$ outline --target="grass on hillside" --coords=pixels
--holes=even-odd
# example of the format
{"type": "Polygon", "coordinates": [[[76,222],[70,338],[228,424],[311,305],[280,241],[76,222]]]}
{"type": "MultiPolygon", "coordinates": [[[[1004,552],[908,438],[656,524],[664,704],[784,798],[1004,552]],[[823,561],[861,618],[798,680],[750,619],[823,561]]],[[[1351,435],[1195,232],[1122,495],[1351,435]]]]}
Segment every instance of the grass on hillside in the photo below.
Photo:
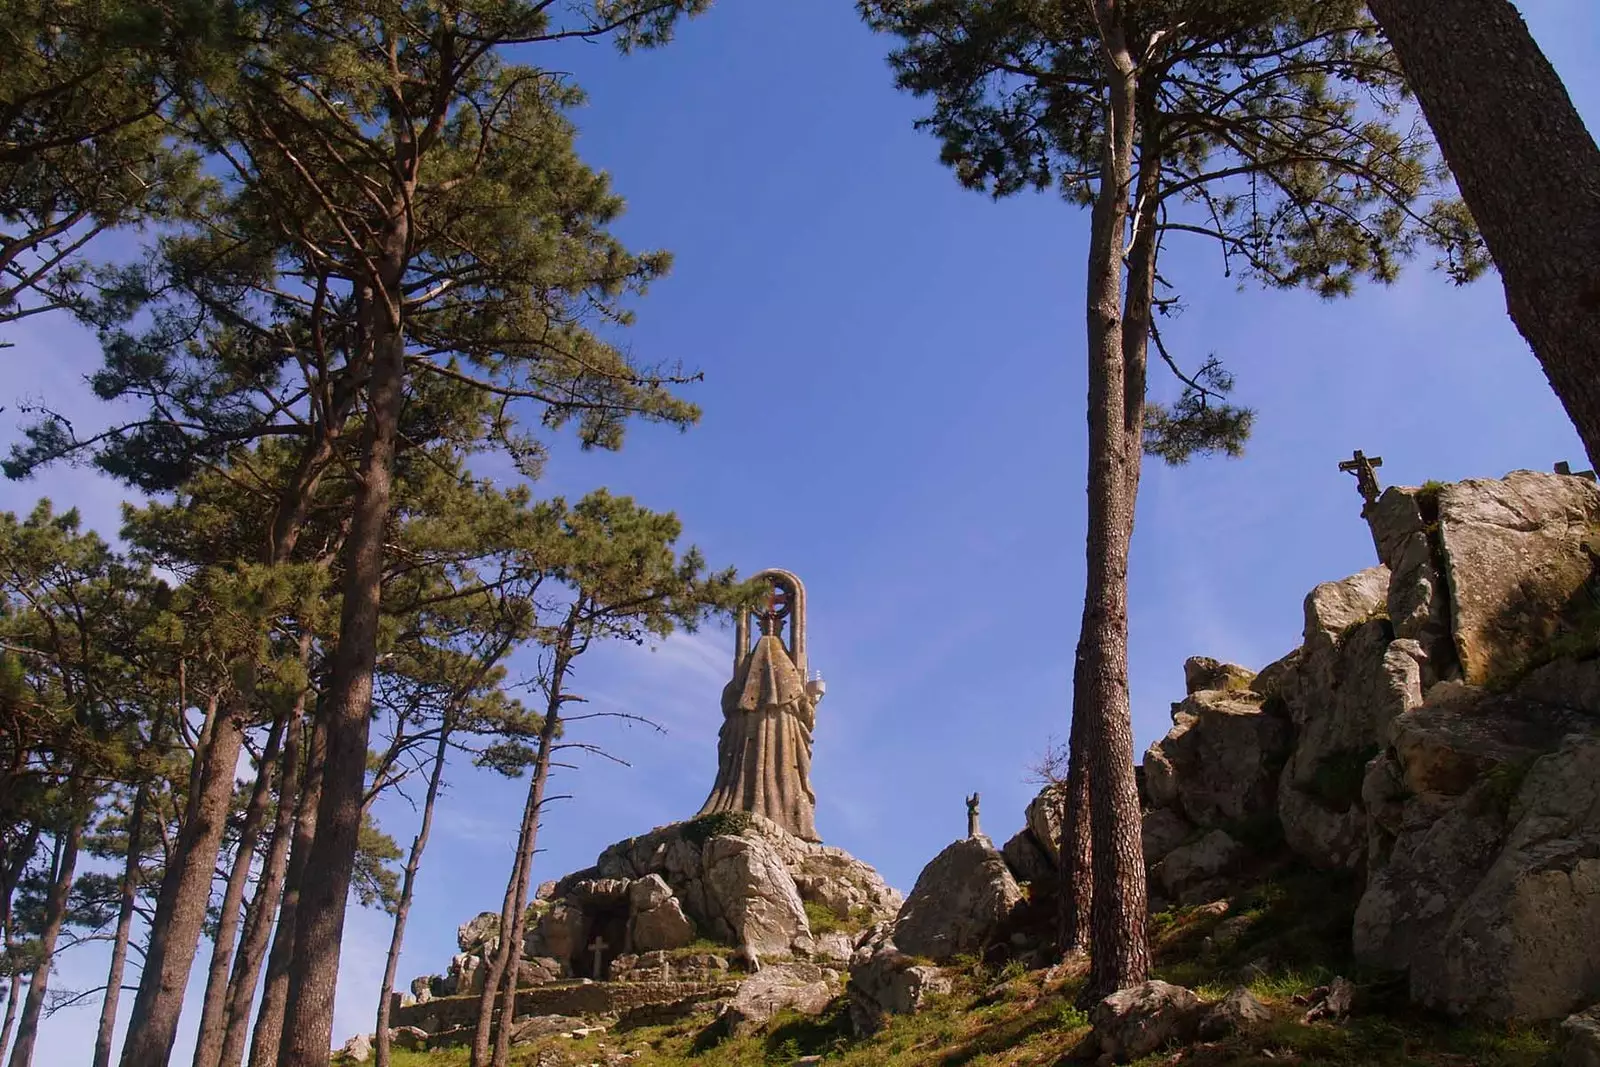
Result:
{"type": "MultiPolygon", "coordinates": [[[[1155,977],[1194,988],[1210,1000],[1244,984],[1273,1010],[1276,1019],[1263,1030],[1145,1057],[1137,1067],[1284,1067],[1556,1067],[1554,1028],[1454,1023],[1404,1006],[1404,988],[1390,976],[1363,972],[1349,961],[1348,937],[1356,890],[1351,880],[1323,872],[1281,872],[1233,900],[1226,911],[1210,906],[1179,908],[1152,916],[1151,935],[1156,958],[1155,977]],[[1305,1006],[1294,1001],[1340,973],[1358,984],[1356,1009],[1348,1021],[1302,1023],[1305,1006]]],[[[836,1067],[1046,1067],[1064,1062],[1088,1031],[1088,1018],[1072,1004],[1083,977],[1081,967],[1026,971],[1016,962],[999,969],[966,960],[950,994],[933,998],[924,1013],[892,1019],[884,1031],[865,1041],[852,1038],[842,997],[820,1018],[781,1015],[762,1033],[715,1043],[706,1038],[707,1014],[664,1026],[593,1035],[581,1040],[552,1036],[512,1052],[515,1067],[555,1067],[628,1062],[642,1067],[777,1067],[813,1055],[836,1067]],[[622,1052],[639,1052],[629,1061],[611,1058],[622,1052]]],[[[396,1053],[394,1067],[465,1067],[465,1048],[427,1053],[396,1053]]]]}

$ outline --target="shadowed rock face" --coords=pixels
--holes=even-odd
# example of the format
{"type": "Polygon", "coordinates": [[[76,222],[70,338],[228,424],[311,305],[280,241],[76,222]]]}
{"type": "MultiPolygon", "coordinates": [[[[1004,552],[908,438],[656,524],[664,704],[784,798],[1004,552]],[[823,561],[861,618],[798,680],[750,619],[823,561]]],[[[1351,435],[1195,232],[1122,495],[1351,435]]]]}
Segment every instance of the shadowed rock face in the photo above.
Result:
{"type": "Polygon", "coordinates": [[[1020,891],[1001,854],[982,836],[964,839],[951,844],[926,866],[900,912],[893,930],[894,943],[905,953],[942,960],[980,949],[991,940],[1022,899],[1020,891]]]}

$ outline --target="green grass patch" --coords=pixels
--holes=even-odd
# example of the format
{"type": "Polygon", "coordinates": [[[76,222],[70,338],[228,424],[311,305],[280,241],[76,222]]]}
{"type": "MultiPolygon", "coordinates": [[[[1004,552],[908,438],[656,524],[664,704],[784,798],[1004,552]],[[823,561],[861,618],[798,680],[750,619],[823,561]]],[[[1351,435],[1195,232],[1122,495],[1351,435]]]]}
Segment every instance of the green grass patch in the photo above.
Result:
{"type": "Polygon", "coordinates": [[[685,823],[682,830],[682,836],[690,842],[698,846],[717,836],[736,836],[751,827],[755,821],[749,812],[737,811],[735,812],[718,812],[700,816],[685,823]]]}

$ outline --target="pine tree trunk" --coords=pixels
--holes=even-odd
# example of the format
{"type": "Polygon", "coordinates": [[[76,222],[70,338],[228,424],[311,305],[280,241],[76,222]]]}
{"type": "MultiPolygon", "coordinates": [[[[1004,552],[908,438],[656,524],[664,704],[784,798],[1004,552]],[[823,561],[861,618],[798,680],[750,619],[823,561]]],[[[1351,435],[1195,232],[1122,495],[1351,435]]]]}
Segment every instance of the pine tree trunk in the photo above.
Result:
{"type": "Polygon", "coordinates": [[[430,834],[432,818],[441,783],[451,732],[447,724],[442,723],[426,792],[420,826],[407,859],[380,991],[375,1036],[375,1067],[389,1067],[391,1047],[389,1036],[391,1003],[405,931],[420,862],[430,834]]]}
{"type": "Polygon", "coordinates": [[[1123,345],[1122,262],[1132,176],[1136,84],[1135,65],[1123,39],[1119,6],[1110,0],[1096,0],[1109,91],[1105,102],[1106,138],[1098,197],[1092,212],[1087,301],[1089,455],[1085,599],[1073,689],[1082,699],[1081,731],[1090,783],[1091,841],[1094,874],[1091,913],[1091,972],[1082,997],[1087,1003],[1148,978],[1149,958],[1145,930],[1146,893],[1127,678],[1127,565],[1132,526],[1139,451],[1128,448],[1129,380],[1123,345]]]}
{"type": "Polygon", "coordinates": [[[1389,39],[1501,275],[1510,316],[1531,347],[1576,428],[1593,466],[1600,469],[1600,152],[1560,80],[1510,0],[1371,0],[1369,7],[1389,39]]]}
{"type": "Polygon", "coordinates": [[[224,1038],[218,1060],[220,1067],[239,1067],[245,1051],[250,1018],[262,964],[267,951],[274,917],[282,896],[291,840],[294,830],[302,757],[301,735],[305,729],[301,722],[305,698],[303,694],[292,713],[282,759],[278,803],[271,841],[258,884],[247,911],[239,950],[228,985],[224,1038]]]}
{"type": "Polygon", "coordinates": [[[142,850],[142,833],[149,786],[142,784],[136,790],[131,809],[124,871],[119,888],[120,896],[118,918],[97,1035],[93,1067],[110,1067],[117,1012],[140,882],[140,861],[142,850]]]}
{"type": "Polygon", "coordinates": [[[31,976],[26,999],[19,1017],[9,1067],[30,1067],[56,945],[65,920],[77,857],[84,828],[84,818],[76,817],[63,838],[51,885],[47,895],[38,962],[31,976]]]}
{"type": "MultiPolygon", "coordinates": [[[[362,462],[348,539],[340,627],[323,714],[327,737],[317,829],[302,882],[279,1065],[283,1067],[323,1067],[328,1063],[342,935],[362,816],[373,674],[376,658],[386,529],[391,507],[393,462],[403,396],[404,344],[397,307],[391,312],[378,308],[362,462]]],[[[393,222],[385,244],[386,277],[373,281],[387,294],[397,294],[407,235],[402,218],[393,222]]]]}
{"type": "Polygon", "coordinates": [[[316,835],[325,748],[325,732],[320,714],[312,729],[304,782],[299,802],[276,927],[267,964],[265,983],[250,1046],[250,1067],[273,1067],[277,1063],[288,997],[289,973],[294,961],[300,889],[316,835]]]}
{"type": "Polygon", "coordinates": [[[280,715],[272,724],[257,772],[257,777],[241,823],[234,862],[225,890],[215,935],[193,1059],[194,1067],[216,1067],[220,1056],[226,1022],[226,997],[243,899],[254,863],[256,847],[270,797],[273,771],[287,723],[285,715],[280,715]]]}
{"type": "Polygon", "coordinates": [[[201,775],[193,815],[180,830],[177,846],[163,879],[149,937],[149,945],[122,1052],[121,1067],[165,1067],[169,1059],[183,1005],[188,980],[203,929],[211,887],[232,798],[235,772],[244,736],[243,699],[218,714],[201,775]]]}
{"type": "Polygon", "coordinates": [[[1090,812],[1091,784],[1089,780],[1082,726],[1086,712],[1081,709],[1081,701],[1075,698],[1069,741],[1068,770],[1063,807],[1058,873],[1058,935],[1064,958],[1088,952],[1090,938],[1093,879],[1090,812]]]}
{"type": "Polygon", "coordinates": [[[490,958],[485,958],[483,987],[479,995],[478,1013],[470,1054],[470,1067],[489,1067],[492,1055],[493,1019],[502,977],[508,969],[508,954],[511,950],[508,933],[513,922],[519,891],[525,891],[525,872],[521,861],[537,820],[536,800],[531,782],[519,830],[512,869],[504,895],[496,949],[490,958]]]}
{"type": "Polygon", "coordinates": [[[530,790],[529,806],[532,816],[528,834],[519,858],[520,879],[509,934],[501,939],[507,961],[492,1063],[494,1067],[508,1067],[510,1040],[515,1014],[515,999],[519,980],[533,862],[537,846],[539,823],[549,772],[553,744],[558,729],[565,661],[558,655],[556,668],[552,673],[551,697],[540,735],[530,790]]]}
{"type": "Polygon", "coordinates": [[[3,1025],[0,1029],[0,1059],[9,1047],[14,1030],[17,1014],[18,1002],[22,995],[23,975],[19,972],[12,975],[10,979],[5,1017],[3,1025]]]}

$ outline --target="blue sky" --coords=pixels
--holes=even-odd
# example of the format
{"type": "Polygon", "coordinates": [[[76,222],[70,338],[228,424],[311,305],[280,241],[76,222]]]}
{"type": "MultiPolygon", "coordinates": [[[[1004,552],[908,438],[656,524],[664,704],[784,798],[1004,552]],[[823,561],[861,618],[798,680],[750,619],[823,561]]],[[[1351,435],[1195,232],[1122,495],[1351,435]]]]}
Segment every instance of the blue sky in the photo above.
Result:
{"type": "MultiPolygon", "coordinates": [[[[630,208],[615,230],[633,247],[671,249],[675,269],[641,304],[631,341],[642,358],[681,359],[707,376],[692,394],[706,415],[688,434],[639,428],[615,456],[557,447],[541,492],[575,496],[600,485],[677,514],[713,564],[794,569],[809,588],[812,662],[830,682],[818,719],[814,768],[819,831],[908,891],[923,863],[965,830],[964,795],[981,791],[985,828],[999,841],[1020,827],[1029,769],[1050,736],[1065,737],[1083,565],[1084,376],[1081,307],[1086,216],[1046,196],[996,203],[957,187],[930,138],[910,129],[921,105],[895,92],[883,58],[889,42],[865,31],[847,3],[721,3],[665,50],[622,59],[606,46],[574,45],[536,60],[572,72],[591,98],[578,114],[583,157],[610,172],[630,208]]],[[[1238,396],[1260,414],[1245,458],[1146,469],[1131,564],[1131,684],[1139,750],[1166,731],[1187,656],[1204,653],[1258,668],[1296,646],[1308,589],[1375,563],[1352,479],[1336,469],[1355,447],[1384,458],[1384,484],[1488,477],[1584,455],[1534,360],[1506,318],[1497,279],[1459,290],[1420,265],[1394,286],[1328,305],[1307,294],[1240,291],[1203,247],[1174,260],[1190,309],[1165,335],[1195,359],[1216,351],[1238,375],[1238,396]]],[[[731,633],[714,627],[657,648],[591,652],[578,683],[599,705],[653,716],[667,735],[616,725],[587,732],[632,765],[589,764],[566,775],[559,791],[576,794],[545,820],[539,880],[588,865],[605,844],[694,813],[713,781],[719,694],[731,667],[731,633]]],[[[401,972],[404,978],[446,967],[458,922],[500,905],[523,785],[456,768],[424,864],[401,972]]],[[[65,320],[33,319],[5,335],[18,346],[0,353],[0,446],[14,433],[15,402],[43,398],[91,423],[105,419],[80,383],[97,358],[91,339],[65,320]]],[[[1593,130],[1600,127],[1600,11],[1588,0],[1529,0],[1519,4],[1593,130]]],[[[352,910],[344,949],[336,1036],[370,1029],[388,930],[384,916],[352,910]]],[[[25,510],[45,494],[109,535],[124,491],[83,471],[56,470],[29,484],[0,483],[0,509],[25,510]]],[[[88,1062],[95,1008],[78,1008],[45,1023],[38,1063],[88,1062]]],[[[103,959],[85,949],[62,963],[59,985],[96,985],[103,959]]],[[[387,830],[409,842],[416,816],[399,800],[379,811],[387,830]]],[[[198,999],[197,986],[173,1062],[187,1062],[198,999]]]]}

